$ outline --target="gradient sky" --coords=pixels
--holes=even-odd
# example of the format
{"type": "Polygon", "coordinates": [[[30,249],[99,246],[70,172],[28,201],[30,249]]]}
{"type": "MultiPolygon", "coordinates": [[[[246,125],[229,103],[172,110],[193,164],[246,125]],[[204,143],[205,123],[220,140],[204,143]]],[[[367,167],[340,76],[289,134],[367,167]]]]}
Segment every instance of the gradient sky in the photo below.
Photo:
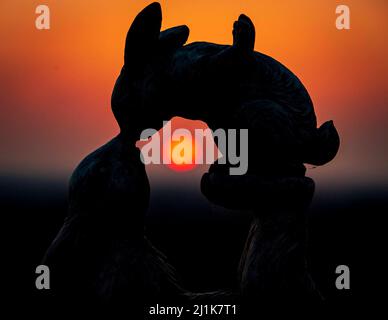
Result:
{"type": "MultiPolygon", "coordinates": [[[[120,0],[114,1],[98,0],[34,1],[1,0],[0,5],[1,18],[0,23],[0,103],[1,107],[0,130],[0,175],[22,174],[67,177],[83,157],[115,135],[118,129],[110,110],[110,97],[114,82],[121,68],[125,35],[133,18],[149,1],[120,0]],[[35,29],[35,9],[38,4],[48,4],[51,10],[51,30],[41,31],[35,29]]],[[[309,174],[323,183],[386,183],[388,176],[388,153],[386,145],[388,117],[387,100],[388,48],[386,32],[388,28],[388,2],[383,0],[360,1],[260,0],[170,0],[161,2],[163,11],[163,28],[186,23],[191,29],[189,42],[201,40],[219,43],[232,44],[232,23],[241,12],[249,15],[255,24],[257,33],[255,49],[272,56],[288,66],[304,83],[313,99],[319,123],[333,118],[341,136],[341,149],[336,159],[324,167],[309,170],[309,174]],[[335,7],[340,4],[347,4],[351,11],[351,30],[340,31],[335,28],[335,7]]],[[[151,169],[152,179],[173,179],[186,175],[163,167],[151,169]]],[[[187,174],[198,176],[204,167],[187,174]]]]}

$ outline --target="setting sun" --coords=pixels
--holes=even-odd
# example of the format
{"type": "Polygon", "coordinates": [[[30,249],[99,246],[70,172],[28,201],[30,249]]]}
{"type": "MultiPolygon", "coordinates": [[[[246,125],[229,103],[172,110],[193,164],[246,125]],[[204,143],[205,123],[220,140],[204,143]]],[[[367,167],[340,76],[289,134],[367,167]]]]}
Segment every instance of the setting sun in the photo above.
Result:
{"type": "Polygon", "coordinates": [[[179,117],[175,117],[168,121],[164,122],[164,126],[158,131],[155,130],[144,134],[143,138],[136,142],[136,146],[141,150],[143,163],[147,164],[161,164],[174,171],[182,172],[192,170],[203,164],[211,164],[219,157],[220,153],[214,141],[211,131],[205,122],[186,119],[179,117]]]}
{"type": "MultiPolygon", "coordinates": [[[[195,144],[191,136],[187,135],[182,137],[181,141],[171,141],[171,153],[170,155],[171,163],[167,165],[170,169],[177,171],[186,171],[194,169],[196,165],[195,162],[195,157],[196,151],[195,144]]],[[[164,148],[164,152],[168,152],[166,149],[168,148],[165,144],[164,148]]]]}

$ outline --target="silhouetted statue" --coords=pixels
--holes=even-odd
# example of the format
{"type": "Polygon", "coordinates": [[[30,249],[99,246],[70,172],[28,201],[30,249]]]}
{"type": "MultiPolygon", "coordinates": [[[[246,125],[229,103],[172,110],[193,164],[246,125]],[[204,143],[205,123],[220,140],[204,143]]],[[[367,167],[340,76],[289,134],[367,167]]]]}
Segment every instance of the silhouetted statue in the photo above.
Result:
{"type": "Polygon", "coordinates": [[[325,122],[318,130],[312,102],[307,91],[297,77],[278,61],[254,50],[255,30],[252,21],[243,14],[233,25],[233,45],[220,45],[201,41],[185,45],[190,30],[184,25],[160,32],[162,15],[160,5],[153,3],[140,12],[132,24],[127,35],[123,69],[116,83],[112,98],[112,109],[121,129],[119,136],[87,157],[75,171],[70,183],[69,217],[47,254],[46,261],[59,271],[58,278],[68,279],[69,268],[83,268],[72,270],[87,292],[107,301],[128,295],[143,285],[145,297],[156,300],[171,296],[177,299],[199,297],[183,290],[176,282],[174,272],[165,259],[143,236],[143,217],[148,205],[149,187],[143,164],[139,161],[139,152],[134,145],[144,128],[159,128],[164,120],[177,116],[205,121],[211,129],[249,128],[249,166],[247,175],[230,177],[227,165],[214,164],[202,179],[201,186],[204,195],[211,201],[224,207],[252,211],[254,215],[252,227],[241,259],[240,274],[241,285],[239,294],[248,301],[255,300],[256,305],[263,301],[313,298],[319,296],[306,268],[305,239],[306,230],[304,213],[314,193],[314,182],[305,176],[304,163],[322,165],[333,159],[339,149],[339,137],[332,122],[325,122]],[[141,273],[144,283],[138,283],[141,273]]]}

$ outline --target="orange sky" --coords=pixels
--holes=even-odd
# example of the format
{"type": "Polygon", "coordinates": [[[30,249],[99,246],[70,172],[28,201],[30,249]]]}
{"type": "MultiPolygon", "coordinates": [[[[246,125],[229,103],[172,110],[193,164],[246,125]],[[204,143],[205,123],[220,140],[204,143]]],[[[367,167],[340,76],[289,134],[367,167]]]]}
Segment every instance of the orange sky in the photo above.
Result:
{"type": "MultiPolygon", "coordinates": [[[[0,5],[1,18],[0,39],[2,44],[0,48],[0,103],[2,112],[0,120],[0,174],[27,174],[68,175],[81,158],[117,133],[117,127],[110,110],[110,97],[113,85],[121,66],[126,32],[134,16],[150,1],[60,0],[34,1],[1,0],[0,5]],[[39,4],[48,4],[51,10],[51,31],[39,31],[35,29],[35,7],[39,4]]],[[[342,147],[335,161],[323,168],[311,170],[310,174],[321,179],[384,181],[388,178],[388,152],[386,148],[387,100],[388,49],[386,31],[388,27],[388,2],[381,0],[364,1],[356,0],[341,2],[336,1],[284,0],[171,0],[161,1],[163,12],[163,29],[179,24],[187,24],[191,31],[189,41],[201,40],[230,44],[233,21],[243,12],[250,16],[256,25],[257,36],[255,49],[270,55],[284,63],[300,77],[312,96],[319,122],[334,119],[342,138],[342,147]],[[335,27],[335,9],[337,4],[347,4],[351,11],[351,31],[338,31],[335,27]]]]}

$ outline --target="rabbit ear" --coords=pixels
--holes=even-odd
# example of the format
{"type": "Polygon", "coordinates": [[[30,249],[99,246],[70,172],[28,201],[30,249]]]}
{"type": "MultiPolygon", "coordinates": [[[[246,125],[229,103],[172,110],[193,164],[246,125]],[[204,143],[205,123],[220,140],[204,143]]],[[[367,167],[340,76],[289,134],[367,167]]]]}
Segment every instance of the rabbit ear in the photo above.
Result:
{"type": "Polygon", "coordinates": [[[255,29],[254,25],[250,19],[250,18],[243,14],[241,14],[238,19],[238,20],[234,22],[233,29],[233,46],[246,50],[253,51],[255,42],[255,29]]]}
{"type": "Polygon", "coordinates": [[[137,15],[129,29],[126,39],[124,59],[124,65],[126,66],[130,65],[135,67],[143,64],[149,55],[151,55],[157,44],[160,32],[162,17],[161,7],[159,3],[155,2],[145,8],[137,15]]]}
{"type": "Polygon", "coordinates": [[[188,38],[189,34],[189,28],[185,25],[181,25],[183,26],[179,26],[167,29],[161,32],[159,38],[159,44],[162,51],[172,51],[178,48],[183,46],[186,42],[188,38]]]}
{"type": "Polygon", "coordinates": [[[305,157],[304,162],[314,165],[318,166],[323,165],[334,159],[339,149],[340,144],[340,140],[339,135],[334,125],[333,121],[325,121],[317,130],[317,134],[315,139],[310,147],[306,152],[307,153],[305,157]]]}

